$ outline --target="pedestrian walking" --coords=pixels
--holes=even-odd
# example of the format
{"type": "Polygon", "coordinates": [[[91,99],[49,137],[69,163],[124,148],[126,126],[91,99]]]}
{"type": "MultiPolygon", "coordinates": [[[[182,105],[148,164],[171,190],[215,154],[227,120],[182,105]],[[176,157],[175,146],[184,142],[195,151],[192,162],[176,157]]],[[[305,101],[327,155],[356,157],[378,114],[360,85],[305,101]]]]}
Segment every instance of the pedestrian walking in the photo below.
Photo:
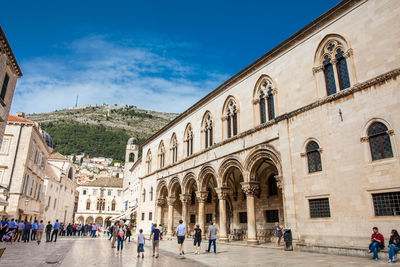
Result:
{"type": "Polygon", "coordinates": [[[48,224],[46,226],[46,242],[50,242],[50,238],[51,232],[53,227],[50,221],[48,221],[48,224]]]}
{"type": "Polygon", "coordinates": [[[143,233],[143,229],[140,229],[139,232],[137,240],[137,253],[138,253],[137,257],[139,258],[141,253],[142,258],[144,258],[144,249],[145,241],[145,237],[143,233]]]}
{"type": "Polygon", "coordinates": [[[38,225],[37,236],[37,244],[39,245],[41,241],[43,233],[45,226],[43,222],[43,221],[42,219],[38,225]]]}
{"type": "Polygon", "coordinates": [[[1,243],[4,235],[5,235],[9,228],[9,223],[7,218],[5,218],[1,221],[0,226],[0,241],[1,243]]]}
{"type": "Polygon", "coordinates": [[[38,226],[37,220],[35,220],[32,225],[32,228],[31,239],[33,241],[37,240],[36,239],[37,234],[38,226]]]}
{"type": "Polygon", "coordinates": [[[183,223],[183,220],[179,220],[179,224],[176,229],[176,232],[178,244],[178,248],[179,248],[180,255],[184,254],[183,246],[185,238],[186,232],[186,227],[183,223]]]}
{"type": "Polygon", "coordinates": [[[131,232],[131,228],[129,225],[126,230],[126,241],[127,239],[129,243],[130,241],[131,235],[132,233],[131,232]]]}
{"type": "Polygon", "coordinates": [[[202,231],[199,226],[199,224],[197,224],[196,227],[193,232],[194,240],[194,254],[200,254],[200,247],[202,239],[202,231]]]}
{"type": "Polygon", "coordinates": [[[216,253],[216,228],[213,224],[213,222],[210,222],[210,226],[208,228],[208,234],[209,244],[207,252],[210,252],[211,246],[212,243],[214,248],[214,253],[216,253]]]}
{"type": "Polygon", "coordinates": [[[110,225],[108,229],[109,235],[109,240],[111,240],[112,239],[114,235],[113,236],[114,230],[114,225],[110,225]]]}
{"type": "Polygon", "coordinates": [[[14,241],[16,241],[20,242],[21,238],[22,237],[25,226],[25,225],[22,220],[19,220],[18,226],[18,230],[14,241]]]}
{"type": "Polygon", "coordinates": [[[117,244],[117,255],[120,250],[121,250],[122,253],[123,247],[123,243],[126,229],[125,229],[123,224],[121,222],[120,225],[118,227],[117,244]]]}
{"type": "Polygon", "coordinates": [[[280,246],[280,244],[282,236],[283,230],[281,226],[280,227],[279,222],[276,222],[274,227],[275,233],[275,235],[277,239],[276,244],[278,246],[280,246]]]}
{"type": "Polygon", "coordinates": [[[164,239],[163,238],[163,228],[162,224],[159,224],[160,234],[160,240],[164,239]]]}
{"type": "Polygon", "coordinates": [[[156,222],[153,226],[153,229],[151,234],[152,238],[153,250],[153,257],[159,258],[159,251],[160,235],[160,231],[157,227],[157,226],[156,222]],[[157,251],[157,253],[155,256],[155,252],[157,251]]]}
{"type": "Polygon", "coordinates": [[[400,237],[397,230],[393,229],[391,232],[391,236],[389,242],[389,263],[397,261],[395,259],[395,253],[399,251],[400,251],[400,237]]]}
{"type": "Polygon", "coordinates": [[[115,248],[115,243],[117,238],[118,232],[118,224],[116,221],[114,224],[112,235],[113,235],[112,242],[112,246],[110,247],[115,248]]]}
{"type": "Polygon", "coordinates": [[[30,221],[25,220],[25,224],[23,238],[22,238],[25,244],[25,242],[28,242],[29,243],[31,228],[32,230],[32,225],[30,221]]]}
{"type": "Polygon", "coordinates": [[[58,241],[57,240],[58,232],[60,228],[60,223],[58,221],[58,219],[57,219],[53,226],[53,231],[51,235],[51,239],[50,242],[53,242],[53,236],[54,238],[54,242],[58,241]]]}

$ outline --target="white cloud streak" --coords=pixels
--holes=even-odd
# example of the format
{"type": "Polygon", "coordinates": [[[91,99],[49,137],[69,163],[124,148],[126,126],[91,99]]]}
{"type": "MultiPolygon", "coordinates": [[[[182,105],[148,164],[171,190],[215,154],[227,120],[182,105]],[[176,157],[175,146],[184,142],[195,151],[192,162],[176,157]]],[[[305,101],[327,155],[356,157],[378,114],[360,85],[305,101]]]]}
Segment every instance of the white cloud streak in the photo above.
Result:
{"type": "Polygon", "coordinates": [[[185,44],[161,43],[143,45],[127,40],[119,42],[111,41],[107,36],[93,35],[75,41],[62,47],[63,55],[44,57],[31,59],[22,63],[24,77],[18,81],[17,87],[12,106],[12,112],[21,111],[28,113],[35,113],[46,112],[74,106],[77,94],[79,97],[78,105],[95,104],[108,104],[135,105],[140,108],[171,112],[182,112],[228,77],[226,74],[205,71],[199,64],[192,64],[187,59],[193,48],[193,44],[185,44]]]}

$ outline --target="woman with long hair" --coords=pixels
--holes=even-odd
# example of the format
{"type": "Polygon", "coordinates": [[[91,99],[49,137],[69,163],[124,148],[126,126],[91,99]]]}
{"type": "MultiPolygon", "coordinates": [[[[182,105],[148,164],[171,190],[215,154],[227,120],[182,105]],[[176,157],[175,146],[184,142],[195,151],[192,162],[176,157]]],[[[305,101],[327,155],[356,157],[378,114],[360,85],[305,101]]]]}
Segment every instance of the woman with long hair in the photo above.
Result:
{"type": "Polygon", "coordinates": [[[389,242],[389,263],[391,262],[395,262],[395,257],[394,259],[395,252],[400,251],[400,237],[397,230],[393,229],[391,232],[391,236],[389,242]]]}

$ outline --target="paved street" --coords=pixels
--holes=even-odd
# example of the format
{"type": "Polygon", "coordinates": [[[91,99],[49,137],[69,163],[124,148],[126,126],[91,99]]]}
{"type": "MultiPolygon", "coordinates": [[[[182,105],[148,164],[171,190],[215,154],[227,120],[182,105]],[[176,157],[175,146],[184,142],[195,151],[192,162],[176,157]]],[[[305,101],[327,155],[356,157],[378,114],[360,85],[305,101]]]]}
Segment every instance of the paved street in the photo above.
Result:
{"type": "MultiPolygon", "coordinates": [[[[191,241],[185,242],[186,254],[180,257],[177,252],[176,240],[161,242],[161,254],[159,260],[151,257],[150,241],[145,248],[145,259],[136,259],[136,242],[127,243],[122,253],[117,255],[116,251],[110,248],[110,242],[104,238],[74,238],[61,238],[55,243],[43,243],[39,246],[35,243],[23,244],[25,243],[6,244],[7,249],[0,260],[0,267],[41,266],[60,266],[64,267],[79,266],[134,266],[175,266],[250,266],[339,266],[388,266],[387,259],[382,259],[376,263],[369,258],[362,258],[299,252],[286,252],[280,249],[246,247],[234,245],[218,245],[218,254],[212,254],[205,253],[205,243],[203,247],[201,256],[193,254],[191,241]]],[[[394,266],[400,266],[397,262],[394,266]]]]}

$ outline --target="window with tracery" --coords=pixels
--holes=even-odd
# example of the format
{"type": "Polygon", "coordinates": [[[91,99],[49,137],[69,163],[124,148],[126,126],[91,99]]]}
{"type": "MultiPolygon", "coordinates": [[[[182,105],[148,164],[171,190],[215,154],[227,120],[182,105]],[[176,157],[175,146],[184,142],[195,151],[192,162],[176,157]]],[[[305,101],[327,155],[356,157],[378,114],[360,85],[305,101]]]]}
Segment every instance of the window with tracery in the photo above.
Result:
{"type": "Polygon", "coordinates": [[[90,210],[91,205],[91,201],[88,199],[86,203],[86,210],[90,210]]]}
{"type": "Polygon", "coordinates": [[[232,98],[231,98],[228,103],[225,109],[225,113],[224,116],[226,116],[227,137],[229,138],[238,134],[238,109],[236,101],[232,98]]]}
{"type": "Polygon", "coordinates": [[[264,77],[260,83],[259,81],[259,84],[255,97],[254,103],[259,103],[259,108],[258,106],[259,111],[260,123],[262,124],[266,122],[275,118],[275,109],[274,96],[275,92],[274,87],[272,82],[268,77],[264,77]]]}
{"type": "Polygon", "coordinates": [[[213,127],[214,127],[212,118],[210,113],[207,113],[205,117],[203,123],[203,129],[205,145],[205,148],[207,148],[213,145],[213,127]]]}
{"type": "Polygon", "coordinates": [[[116,202],[114,199],[111,204],[111,210],[114,211],[115,211],[116,207],[116,202]]]}
{"type": "Polygon", "coordinates": [[[98,198],[96,205],[97,203],[96,208],[96,209],[100,211],[104,211],[105,209],[105,199],[101,198],[99,200],[98,198]]]}
{"type": "Polygon", "coordinates": [[[172,163],[176,163],[177,162],[178,154],[177,156],[178,152],[178,144],[176,135],[175,134],[172,136],[171,143],[171,149],[172,163]]]}
{"type": "Polygon", "coordinates": [[[320,151],[319,146],[315,141],[311,141],[307,144],[306,149],[307,159],[308,163],[308,167],[309,173],[317,172],[318,171],[322,171],[322,165],[320,151]]]}
{"type": "Polygon", "coordinates": [[[388,128],[383,123],[379,122],[374,122],[368,129],[368,136],[370,147],[371,152],[372,160],[377,160],[387,158],[392,158],[393,156],[392,146],[391,144],[390,137],[388,133],[388,128]]]}
{"type": "Polygon", "coordinates": [[[146,157],[146,164],[147,170],[147,174],[150,174],[151,172],[151,166],[152,160],[151,151],[149,150],[146,157]]]}
{"type": "Polygon", "coordinates": [[[193,133],[191,125],[189,124],[186,129],[185,133],[185,137],[184,141],[186,145],[186,155],[187,157],[192,155],[193,153],[193,133]]]}
{"type": "Polygon", "coordinates": [[[163,168],[165,165],[165,149],[164,144],[161,140],[161,142],[159,146],[159,151],[158,155],[159,161],[159,168],[163,168]]]}

